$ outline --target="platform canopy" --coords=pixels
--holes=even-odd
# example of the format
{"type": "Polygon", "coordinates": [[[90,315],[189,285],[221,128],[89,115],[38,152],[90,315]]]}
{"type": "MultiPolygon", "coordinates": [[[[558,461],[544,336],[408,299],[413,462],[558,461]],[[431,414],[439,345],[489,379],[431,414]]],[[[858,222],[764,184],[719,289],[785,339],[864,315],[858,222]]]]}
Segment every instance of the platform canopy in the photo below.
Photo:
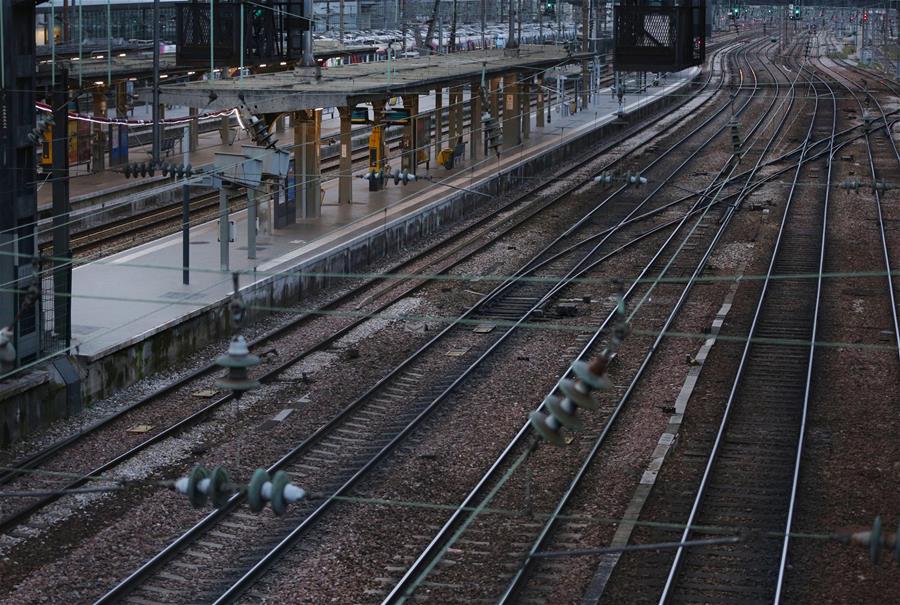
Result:
{"type": "Polygon", "coordinates": [[[161,100],[166,103],[212,110],[225,109],[241,105],[258,114],[286,112],[317,108],[354,106],[358,103],[404,94],[425,94],[439,86],[461,85],[480,79],[483,72],[489,77],[514,72],[535,73],[592,57],[587,53],[570,53],[561,47],[546,45],[523,45],[517,54],[505,54],[505,50],[489,50],[345,65],[323,69],[318,79],[297,70],[251,76],[240,79],[202,81],[161,86],[161,100]]]}

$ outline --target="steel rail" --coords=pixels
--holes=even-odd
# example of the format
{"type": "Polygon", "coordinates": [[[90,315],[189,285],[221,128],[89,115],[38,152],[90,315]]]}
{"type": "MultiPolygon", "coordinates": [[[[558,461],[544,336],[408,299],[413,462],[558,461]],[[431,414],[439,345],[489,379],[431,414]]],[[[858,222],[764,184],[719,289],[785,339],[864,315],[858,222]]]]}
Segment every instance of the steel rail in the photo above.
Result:
{"type": "MultiPolygon", "coordinates": [[[[689,537],[696,518],[699,513],[705,492],[721,446],[735,400],[745,372],[752,344],[766,300],[776,260],[779,256],[784,237],[797,184],[803,164],[798,162],[791,188],[788,194],[783,216],[771,258],[754,313],[747,339],[715,439],[682,536],[682,542],[689,537]]],[[[684,554],[684,548],[677,549],[659,600],[660,605],[665,603],[674,587],[680,564],[684,554]]],[[[806,150],[812,134],[819,108],[819,97],[811,80],[809,85],[815,94],[815,103],[806,136],[802,156],[806,154],[806,150]]],[[[821,282],[821,270],[818,281],[821,282]]],[[[810,344],[811,351],[815,348],[810,344]]],[[[828,159],[830,165],[830,153],[828,159]]]]}
{"type": "MultiPolygon", "coordinates": [[[[802,458],[809,404],[811,394],[819,311],[821,300],[828,222],[828,209],[830,198],[832,169],[834,156],[832,139],[832,151],[828,156],[821,230],[818,269],[814,307],[812,317],[812,344],[809,349],[799,432],[786,521],[774,600],[775,605],[781,602],[784,581],[787,565],[789,545],[800,477],[800,469],[802,458]]],[[[832,138],[837,130],[837,103],[834,91],[826,81],[813,73],[814,77],[828,88],[832,103],[832,138]]]]}
{"type": "MultiPolygon", "coordinates": [[[[764,160],[782,129],[793,106],[796,96],[794,90],[799,72],[781,102],[789,99],[788,107],[780,113],[781,117],[779,122],[745,181],[741,191],[737,196],[735,203],[729,205],[727,214],[687,282],[651,346],[624,393],[606,421],[601,432],[570,482],[567,488],[536,538],[523,561],[497,601],[498,605],[504,605],[519,597],[527,582],[537,552],[545,549],[545,545],[570,499],[576,492],[604,443],[619,414],[642,379],[644,372],[678,314],[692,288],[704,269],[709,259],[734,217],[742,199],[753,189],[752,180],[764,164],[764,160]]],[[[777,78],[773,78],[776,85],[776,97],[754,127],[755,132],[773,108],[780,90],[780,85],[777,78]]],[[[742,158],[751,153],[749,149],[742,153],[742,158]]],[[[731,169],[733,173],[739,164],[735,163],[731,169]]],[[[662,272],[654,284],[662,278],[662,272]]],[[[721,187],[716,195],[722,192],[721,187]]],[[[728,169],[728,164],[722,170],[728,169]]]]}
{"type": "MultiPolygon", "coordinates": [[[[472,307],[374,385],[362,396],[297,446],[272,465],[271,470],[276,470],[307,449],[329,430],[341,421],[372,393],[405,368],[448,331],[458,325],[485,303],[494,299],[522,276],[542,265],[529,262],[528,267],[509,278],[484,297],[480,304],[472,307]]],[[[229,511],[240,502],[242,497],[238,495],[231,499],[225,506],[210,514],[120,583],[100,599],[97,603],[109,602],[122,596],[134,588],[137,582],[191,541],[195,535],[199,535],[208,525],[212,525],[219,516],[229,511]]],[[[566,236],[568,232],[557,238],[536,255],[536,259],[566,236]]],[[[598,206],[591,210],[589,216],[595,213],[603,206],[598,206]]],[[[582,225],[587,222],[583,217],[577,224],[582,225]]],[[[569,188],[573,190],[583,184],[583,182],[569,188]]],[[[320,508],[325,507],[331,502],[330,498],[320,508]]],[[[392,447],[393,441],[386,448],[392,447]]],[[[520,320],[515,327],[524,320],[520,320]]],[[[417,420],[412,421],[417,424],[417,420]]]]}
{"type": "MultiPolygon", "coordinates": [[[[242,594],[288,549],[295,543],[301,533],[311,524],[325,507],[319,507],[273,549],[268,553],[241,578],[215,601],[215,605],[232,602],[242,594]]],[[[586,266],[582,266],[607,239],[604,238],[571,270],[534,304],[514,325],[513,329],[528,317],[547,300],[558,292],[570,282],[604,260],[599,259],[586,266]]],[[[473,368],[490,354],[514,330],[510,329],[496,342],[462,375],[432,402],[429,408],[445,397],[473,368]]],[[[373,459],[337,491],[331,498],[335,498],[351,487],[367,468],[375,464],[378,460],[373,459]]],[[[631,217],[652,195],[650,195],[627,216],[631,217]]],[[[604,203],[623,189],[621,189],[605,200],[604,203]]],[[[394,445],[395,441],[384,449],[386,450],[394,445]]],[[[584,222],[582,218],[576,225],[584,222]]],[[[404,432],[412,429],[411,425],[404,432]]],[[[615,227],[622,225],[623,220],[615,227]]],[[[682,165],[675,171],[681,170],[682,165]]],[[[472,309],[482,306],[480,304],[472,309]]]]}
{"type": "MultiPolygon", "coordinates": [[[[894,330],[894,338],[897,349],[898,359],[900,359],[900,321],[898,317],[896,291],[887,241],[881,195],[876,186],[878,176],[870,142],[871,131],[866,128],[864,137],[876,205],[883,258],[885,265],[891,316],[894,330]]],[[[872,99],[877,107],[885,128],[878,128],[886,137],[890,143],[897,161],[900,166],[900,154],[892,135],[885,111],[875,95],[867,92],[868,97],[872,99]]],[[[864,110],[864,105],[853,89],[840,80],[848,81],[846,78],[827,68],[822,61],[820,56],[819,62],[825,70],[832,74],[835,79],[854,97],[862,113],[864,110]]]]}
{"type": "MultiPolygon", "coordinates": [[[[427,572],[428,561],[435,557],[441,544],[446,540],[450,532],[464,512],[471,509],[476,498],[499,471],[512,454],[532,433],[529,423],[525,423],[494,462],[455,510],[426,547],[384,599],[382,603],[403,602],[409,595],[409,586],[427,572]]],[[[593,347],[595,343],[614,317],[614,312],[611,312],[587,342],[576,359],[584,357],[593,347]]],[[[650,267],[664,250],[664,243],[625,293],[626,300],[630,297],[650,267]]],[[[717,137],[724,127],[710,137],[708,142],[717,137]]],[[[657,187],[650,195],[655,195],[662,187],[657,187]]],[[[747,102],[739,109],[743,111],[749,103],[749,97],[747,102]]],[[[683,137],[679,143],[686,141],[689,137],[683,137]]],[[[702,145],[695,153],[699,152],[706,145],[702,145]]],[[[727,103],[721,110],[723,111],[728,108],[727,103]]],[[[568,375],[568,371],[563,374],[561,379],[568,375]]],[[[683,162],[679,169],[687,163],[683,162]]]]}
{"type": "MultiPolygon", "coordinates": [[[[573,268],[536,302],[496,341],[423,410],[410,424],[329,497],[324,503],[311,513],[293,530],[215,601],[215,605],[232,602],[238,598],[273,565],[328,508],[332,502],[352,487],[365,473],[382,459],[410,432],[479,365],[495,350],[537,309],[569,283],[614,254],[618,249],[589,264],[585,264],[607,240],[608,236],[601,239],[573,268]]],[[[557,258],[557,254],[540,261],[543,252],[535,255],[536,261],[526,263],[524,271],[516,274],[470,309],[474,314],[519,281],[521,277],[557,258]]],[[[627,187],[622,186],[547,246],[545,250],[567,237],[581,226],[610,200],[627,187]]],[[[652,198],[651,194],[614,227],[618,229],[648,201],[652,198]]],[[[680,145],[680,141],[649,164],[654,166],[662,158],[680,145]]],[[[688,162],[683,162],[676,170],[680,170],[688,162]]]]}

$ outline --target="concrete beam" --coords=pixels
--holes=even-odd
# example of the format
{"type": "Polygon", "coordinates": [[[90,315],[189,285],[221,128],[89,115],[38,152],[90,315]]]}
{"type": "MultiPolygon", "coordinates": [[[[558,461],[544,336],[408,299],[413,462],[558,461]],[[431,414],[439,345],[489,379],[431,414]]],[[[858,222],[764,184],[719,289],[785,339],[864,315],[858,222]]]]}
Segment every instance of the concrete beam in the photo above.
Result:
{"type": "Polygon", "coordinates": [[[294,147],[295,175],[298,190],[296,198],[299,202],[299,208],[298,217],[302,219],[315,219],[320,217],[321,213],[320,160],[321,134],[321,109],[303,110],[296,112],[293,119],[294,127],[294,147]]]}

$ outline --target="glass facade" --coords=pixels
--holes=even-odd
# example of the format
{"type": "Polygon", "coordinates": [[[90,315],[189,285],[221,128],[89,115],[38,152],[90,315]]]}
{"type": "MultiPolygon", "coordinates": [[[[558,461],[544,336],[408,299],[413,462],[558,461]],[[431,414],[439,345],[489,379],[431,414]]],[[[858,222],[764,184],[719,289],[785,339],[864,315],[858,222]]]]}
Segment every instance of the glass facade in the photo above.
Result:
{"type": "MultiPolygon", "coordinates": [[[[109,30],[113,39],[130,40],[153,40],[153,2],[146,3],[112,4],[109,9],[110,26],[107,30],[107,7],[104,3],[81,6],[69,6],[69,42],[78,42],[80,31],[84,42],[106,42],[109,30]]],[[[176,35],[176,24],[175,9],[173,3],[160,2],[160,37],[163,42],[175,43],[176,35]]],[[[51,8],[42,6],[37,9],[38,19],[49,36],[51,16],[51,8]]],[[[55,12],[55,28],[57,44],[62,42],[63,12],[62,7],[56,7],[55,12]]]]}

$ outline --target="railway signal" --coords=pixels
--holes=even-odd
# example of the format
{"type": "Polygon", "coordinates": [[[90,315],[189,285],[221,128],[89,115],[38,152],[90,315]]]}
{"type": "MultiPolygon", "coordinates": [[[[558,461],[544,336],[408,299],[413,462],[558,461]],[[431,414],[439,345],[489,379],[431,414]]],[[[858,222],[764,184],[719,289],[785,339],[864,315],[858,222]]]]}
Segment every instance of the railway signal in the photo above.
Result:
{"type": "Polygon", "coordinates": [[[203,466],[195,466],[189,475],[176,480],[173,485],[174,490],[187,496],[193,507],[203,507],[210,499],[215,508],[220,508],[226,504],[230,498],[241,491],[245,491],[250,509],[254,512],[260,512],[267,504],[271,504],[273,511],[276,515],[282,515],[287,511],[288,505],[298,502],[306,497],[306,491],[290,482],[288,474],[279,470],[272,478],[265,469],[257,468],[247,486],[231,483],[228,471],[220,465],[209,471],[203,466]]]}

